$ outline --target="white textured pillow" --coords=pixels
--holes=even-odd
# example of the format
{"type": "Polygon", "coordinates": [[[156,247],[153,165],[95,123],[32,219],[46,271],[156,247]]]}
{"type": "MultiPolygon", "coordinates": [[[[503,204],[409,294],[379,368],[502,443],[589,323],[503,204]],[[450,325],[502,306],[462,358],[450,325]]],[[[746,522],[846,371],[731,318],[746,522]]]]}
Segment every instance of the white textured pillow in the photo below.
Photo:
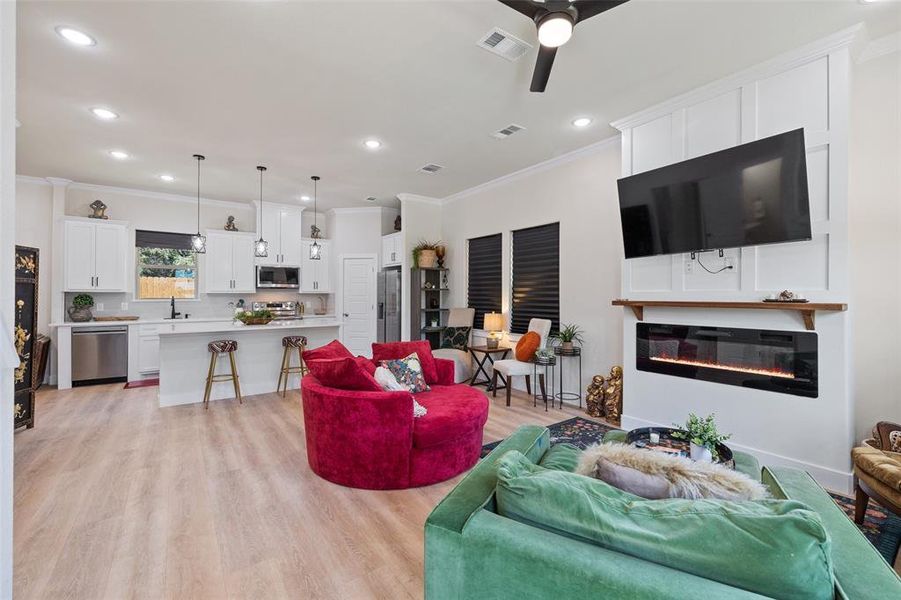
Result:
{"type": "Polygon", "coordinates": [[[615,443],[600,443],[585,450],[576,469],[577,473],[596,478],[625,491],[648,499],[681,498],[691,499],[710,498],[730,500],[758,500],[770,497],[764,485],[742,473],[716,463],[696,462],[686,457],[673,456],[658,452],[615,443]]]}
{"type": "MultiPolygon", "coordinates": [[[[386,391],[409,391],[408,387],[397,381],[396,377],[386,367],[377,367],[374,376],[375,380],[386,391]]],[[[413,415],[415,419],[427,415],[427,409],[421,405],[413,397],[413,415]]]]}

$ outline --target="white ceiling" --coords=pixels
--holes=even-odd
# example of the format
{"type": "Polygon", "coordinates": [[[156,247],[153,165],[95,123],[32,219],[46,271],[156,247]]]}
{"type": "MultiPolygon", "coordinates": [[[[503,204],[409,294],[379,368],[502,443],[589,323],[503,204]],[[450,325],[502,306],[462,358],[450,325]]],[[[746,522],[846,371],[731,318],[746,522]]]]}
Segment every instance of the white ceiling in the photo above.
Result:
{"type": "Polygon", "coordinates": [[[388,205],[400,191],[441,198],[611,136],[610,121],[864,20],[873,39],[901,28],[901,4],[890,2],[863,4],[855,0],[783,2],[695,2],[634,0],[577,26],[573,40],[559,50],[546,94],[528,92],[536,49],[512,64],[477,47],[475,42],[495,25],[537,46],[532,22],[495,1],[327,1],[300,2],[20,1],[18,11],[18,173],[27,175],[64,177],[82,182],[193,194],[195,182],[194,153],[205,153],[203,196],[248,202],[258,196],[257,164],[267,165],[266,199],[289,202],[310,191],[309,175],[320,174],[320,208],[369,205],[363,198],[374,195],[388,205]],[[98,45],[82,49],[65,43],[53,30],[61,24],[88,32],[98,45]],[[513,122],[528,129],[500,142],[488,134],[513,122]],[[117,121],[101,122],[88,112],[94,106],[107,106],[122,115],[117,121]],[[595,123],[583,131],[572,128],[572,118],[588,114],[595,123]],[[447,167],[436,176],[416,173],[428,161],[447,167]],[[375,153],[362,147],[365,137],[380,138],[385,146],[375,153]],[[133,158],[118,162],[107,155],[109,149],[126,149],[133,158]],[[158,180],[161,172],[178,177],[172,184],[158,180]]]}

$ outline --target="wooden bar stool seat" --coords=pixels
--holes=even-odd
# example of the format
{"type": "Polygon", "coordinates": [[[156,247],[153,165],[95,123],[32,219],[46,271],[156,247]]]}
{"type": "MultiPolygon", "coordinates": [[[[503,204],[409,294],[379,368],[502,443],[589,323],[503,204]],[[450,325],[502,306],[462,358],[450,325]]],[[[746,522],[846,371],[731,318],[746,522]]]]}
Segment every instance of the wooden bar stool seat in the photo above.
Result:
{"type": "Polygon", "coordinates": [[[290,375],[293,373],[299,373],[301,377],[307,374],[308,370],[303,360],[303,353],[307,344],[307,338],[304,336],[285,336],[282,340],[282,345],[284,349],[283,356],[279,378],[277,386],[277,392],[282,392],[283,397],[286,396],[290,375]],[[299,366],[291,366],[291,353],[295,348],[297,351],[299,366]],[[281,390],[284,383],[284,391],[281,390]]]}
{"type": "Polygon", "coordinates": [[[211,359],[206,384],[205,392],[203,402],[205,410],[209,408],[209,400],[213,383],[232,380],[236,396],[240,403],[243,403],[242,395],[240,390],[239,377],[234,355],[238,348],[237,340],[218,340],[208,343],[208,350],[211,354],[211,359]],[[218,359],[221,354],[228,354],[230,366],[230,372],[217,375],[215,372],[218,359]]]}

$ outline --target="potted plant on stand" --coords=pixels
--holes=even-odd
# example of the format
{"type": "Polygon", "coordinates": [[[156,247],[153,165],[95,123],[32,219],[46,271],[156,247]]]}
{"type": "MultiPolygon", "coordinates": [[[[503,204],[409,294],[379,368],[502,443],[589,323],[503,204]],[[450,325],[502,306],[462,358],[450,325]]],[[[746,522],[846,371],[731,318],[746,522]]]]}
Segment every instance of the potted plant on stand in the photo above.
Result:
{"type": "Polygon", "coordinates": [[[703,462],[712,462],[719,459],[717,445],[729,439],[732,434],[719,434],[714,419],[715,415],[711,414],[704,418],[699,417],[692,412],[683,426],[673,424],[678,429],[670,435],[675,438],[688,440],[690,444],[690,456],[692,460],[703,462]]]}
{"type": "Polygon", "coordinates": [[[551,340],[559,343],[563,351],[567,352],[571,352],[576,342],[581,346],[583,342],[582,334],[583,332],[579,326],[574,324],[564,324],[557,333],[551,334],[551,340]]]}
{"type": "Polygon", "coordinates": [[[71,306],[67,310],[70,320],[74,322],[90,322],[93,318],[91,309],[94,305],[94,301],[92,296],[88,294],[77,294],[74,298],[71,306]]]}
{"type": "Polygon", "coordinates": [[[434,268],[437,263],[437,254],[438,250],[441,246],[441,242],[431,242],[424,240],[420,240],[418,244],[414,247],[412,251],[414,263],[418,268],[434,268]]]}

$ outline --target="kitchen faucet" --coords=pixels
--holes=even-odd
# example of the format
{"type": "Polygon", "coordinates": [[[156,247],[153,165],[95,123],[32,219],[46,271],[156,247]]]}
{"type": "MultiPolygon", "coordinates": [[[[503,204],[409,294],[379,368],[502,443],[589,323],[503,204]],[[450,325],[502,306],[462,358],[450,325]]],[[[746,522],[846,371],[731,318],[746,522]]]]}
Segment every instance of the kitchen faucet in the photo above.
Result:
{"type": "Polygon", "coordinates": [[[170,305],[171,309],[170,314],[170,319],[175,319],[182,314],[180,312],[176,312],[175,307],[175,299],[173,295],[170,300],[170,305]]]}

